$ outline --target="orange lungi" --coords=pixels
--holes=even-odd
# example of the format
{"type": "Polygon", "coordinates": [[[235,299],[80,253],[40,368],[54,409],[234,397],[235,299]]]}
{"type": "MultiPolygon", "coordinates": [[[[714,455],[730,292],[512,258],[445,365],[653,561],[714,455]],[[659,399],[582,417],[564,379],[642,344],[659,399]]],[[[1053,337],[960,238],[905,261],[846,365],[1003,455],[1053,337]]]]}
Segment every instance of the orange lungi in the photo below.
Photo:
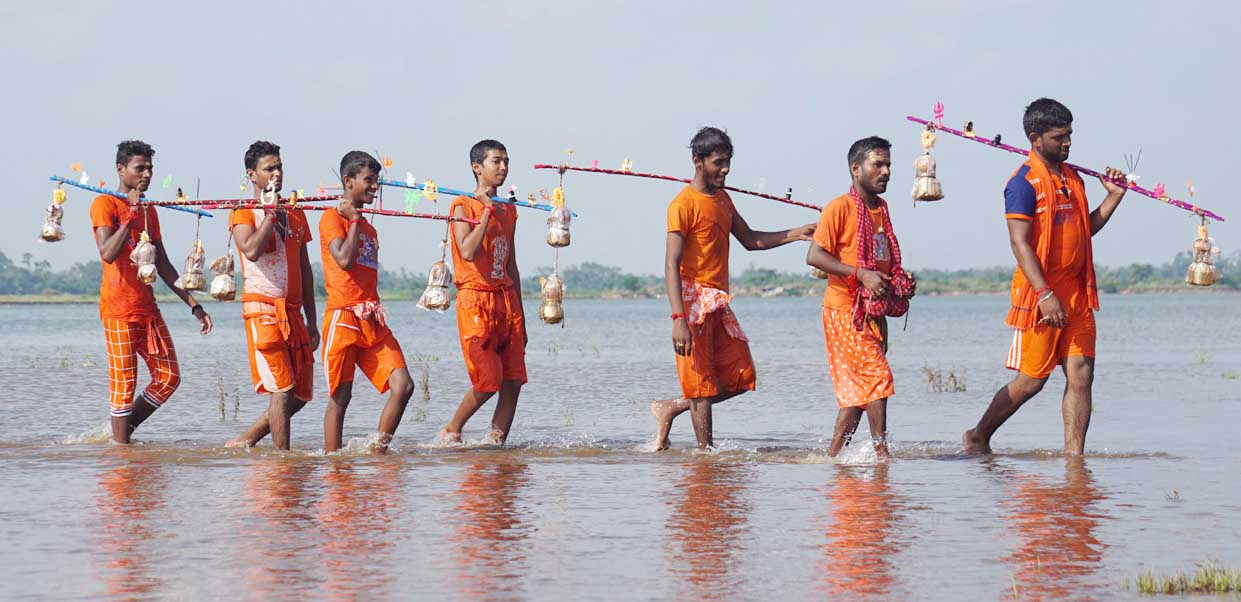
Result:
{"type": "Polygon", "coordinates": [[[853,323],[850,311],[823,307],[822,314],[827,352],[833,386],[838,404],[841,408],[852,407],[863,407],[873,401],[887,398],[894,394],[894,382],[892,373],[883,348],[883,341],[876,325],[868,320],[866,327],[860,332],[853,323]]]}

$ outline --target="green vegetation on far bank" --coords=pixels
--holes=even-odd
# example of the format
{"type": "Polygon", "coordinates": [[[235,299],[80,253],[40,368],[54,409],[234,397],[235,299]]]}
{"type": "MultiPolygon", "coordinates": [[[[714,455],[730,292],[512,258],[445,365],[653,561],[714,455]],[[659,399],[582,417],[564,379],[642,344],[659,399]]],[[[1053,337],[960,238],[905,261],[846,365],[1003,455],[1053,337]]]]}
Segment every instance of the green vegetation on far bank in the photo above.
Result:
{"type": "MultiPolygon", "coordinates": [[[[102,270],[99,261],[77,263],[65,270],[53,271],[48,261],[35,261],[29,252],[16,263],[0,251],[0,303],[92,303],[97,301],[102,270]]],[[[1162,265],[1136,264],[1120,267],[1098,266],[1097,273],[1100,290],[1110,293],[1202,291],[1241,291],[1241,251],[1218,261],[1222,279],[1212,288],[1190,287],[1183,282],[1190,259],[1188,253],[1181,253],[1162,265]]],[[[587,262],[560,269],[568,298],[657,298],[665,295],[663,276],[629,274],[616,267],[587,262]]],[[[916,270],[919,295],[956,294],[1001,294],[1007,292],[1011,281],[1012,266],[958,270],[916,270]]],[[[821,294],[825,282],[809,277],[806,270],[786,271],[752,266],[733,275],[731,286],[733,294],[739,296],[804,296],[821,294]]],[[[425,274],[408,272],[405,268],[394,271],[381,268],[379,279],[382,297],[393,300],[417,299],[426,284],[425,274]]],[[[522,283],[525,297],[537,298],[539,290],[539,278],[550,273],[550,267],[537,267],[528,271],[522,283]]],[[[325,297],[321,264],[313,263],[318,296],[325,297]]]]}

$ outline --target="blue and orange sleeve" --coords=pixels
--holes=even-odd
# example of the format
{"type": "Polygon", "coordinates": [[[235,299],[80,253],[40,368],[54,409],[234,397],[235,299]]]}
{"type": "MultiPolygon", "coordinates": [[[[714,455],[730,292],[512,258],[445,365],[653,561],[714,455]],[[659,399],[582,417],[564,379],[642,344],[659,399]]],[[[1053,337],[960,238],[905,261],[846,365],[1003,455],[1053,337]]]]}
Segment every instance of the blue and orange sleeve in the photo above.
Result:
{"type": "Polygon", "coordinates": [[[1036,213],[1037,200],[1035,190],[1025,176],[1028,171],[1028,167],[1024,167],[1011,177],[1004,190],[1005,208],[1005,214],[1007,219],[1016,219],[1033,220],[1036,213]]]}

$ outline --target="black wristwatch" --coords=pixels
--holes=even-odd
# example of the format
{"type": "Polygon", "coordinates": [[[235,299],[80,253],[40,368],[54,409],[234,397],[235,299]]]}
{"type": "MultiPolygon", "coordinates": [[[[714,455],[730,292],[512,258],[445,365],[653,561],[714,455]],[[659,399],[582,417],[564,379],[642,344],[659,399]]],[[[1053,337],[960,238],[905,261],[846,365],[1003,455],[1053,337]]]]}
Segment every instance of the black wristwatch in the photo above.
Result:
{"type": "Polygon", "coordinates": [[[196,316],[195,311],[199,309],[202,309],[202,305],[198,303],[195,304],[195,305],[191,307],[191,314],[196,316]]]}

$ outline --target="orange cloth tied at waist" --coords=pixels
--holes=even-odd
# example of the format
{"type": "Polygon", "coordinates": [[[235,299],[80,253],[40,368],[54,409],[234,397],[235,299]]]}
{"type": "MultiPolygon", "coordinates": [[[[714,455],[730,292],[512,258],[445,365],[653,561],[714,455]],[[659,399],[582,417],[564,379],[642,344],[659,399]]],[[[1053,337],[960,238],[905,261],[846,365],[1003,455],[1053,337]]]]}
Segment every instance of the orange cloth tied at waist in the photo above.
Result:
{"type": "MultiPolygon", "coordinates": [[[[285,299],[280,298],[271,303],[260,301],[248,301],[243,303],[243,319],[259,315],[271,315],[275,317],[279,330],[289,347],[294,373],[299,374],[313,365],[313,350],[310,346],[310,339],[305,323],[301,320],[289,321],[289,306],[285,299]]],[[[293,307],[295,311],[300,309],[300,305],[293,307]]]]}
{"type": "Polygon", "coordinates": [[[168,354],[167,346],[161,336],[157,324],[162,320],[157,313],[156,315],[145,318],[146,340],[147,352],[149,356],[162,357],[166,357],[168,354]]]}
{"type": "Polygon", "coordinates": [[[731,295],[719,289],[703,285],[691,280],[682,280],[682,294],[683,302],[687,304],[688,323],[698,325],[703,324],[709,314],[717,311],[721,312],[721,320],[728,335],[739,340],[749,342],[730,306],[731,295]]]}
{"type": "Polygon", "coordinates": [[[360,320],[374,319],[378,325],[386,327],[386,309],[377,301],[366,301],[343,308],[353,312],[352,313],[360,320]]]}

